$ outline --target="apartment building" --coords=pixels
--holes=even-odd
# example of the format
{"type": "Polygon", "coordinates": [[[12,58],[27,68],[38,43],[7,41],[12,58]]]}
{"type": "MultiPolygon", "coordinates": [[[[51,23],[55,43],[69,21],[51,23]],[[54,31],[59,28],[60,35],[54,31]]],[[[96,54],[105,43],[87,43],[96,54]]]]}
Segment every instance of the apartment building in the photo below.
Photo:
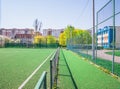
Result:
{"type": "Polygon", "coordinates": [[[64,31],[64,29],[43,29],[43,36],[51,35],[57,38],[59,38],[60,33],[64,31]]]}
{"type": "Polygon", "coordinates": [[[26,29],[15,29],[17,28],[9,29],[1,28],[0,31],[0,35],[4,36],[9,37],[9,38],[14,40],[19,39],[21,43],[29,43],[27,42],[32,43],[33,43],[34,30],[32,29],[24,28],[26,29]],[[26,40],[26,41],[25,42],[25,40],[26,40]]]}
{"type": "MultiPolygon", "coordinates": [[[[98,29],[97,34],[97,40],[98,46],[102,46],[104,48],[111,48],[113,43],[113,26],[105,26],[104,28],[98,29]]],[[[115,37],[114,35],[115,39],[115,46],[116,48],[120,48],[120,26],[115,26],[115,37]]]]}

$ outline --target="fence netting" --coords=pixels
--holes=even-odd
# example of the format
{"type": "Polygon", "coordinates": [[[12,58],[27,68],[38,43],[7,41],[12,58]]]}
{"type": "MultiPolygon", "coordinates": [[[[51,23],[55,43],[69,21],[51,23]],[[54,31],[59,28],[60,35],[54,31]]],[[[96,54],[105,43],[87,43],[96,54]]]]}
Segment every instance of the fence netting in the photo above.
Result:
{"type": "MultiPolygon", "coordinates": [[[[119,76],[120,76],[120,8],[119,3],[120,5],[120,0],[109,0],[96,14],[96,18],[95,35],[95,41],[94,39],[95,45],[95,58],[93,61],[93,53],[92,46],[92,42],[90,43],[86,43],[91,40],[88,37],[85,41],[83,38],[78,37],[69,39],[67,42],[67,48],[77,53],[85,58],[86,58],[100,66],[103,67],[109,71],[106,72],[111,72],[119,76]]],[[[92,28],[88,29],[92,31],[94,29],[92,28]]],[[[91,36],[92,38],[92,33],[91,36]]]]}
{"type": "Polygon", "coordinates": [[[50,61],[50,89],[51,89],[56,86],[58,85],[56,85],[57,83],[57,78],[58,72],[58,68],[59,54],[60,48],[58,48],[53,56],[50,61]]]}

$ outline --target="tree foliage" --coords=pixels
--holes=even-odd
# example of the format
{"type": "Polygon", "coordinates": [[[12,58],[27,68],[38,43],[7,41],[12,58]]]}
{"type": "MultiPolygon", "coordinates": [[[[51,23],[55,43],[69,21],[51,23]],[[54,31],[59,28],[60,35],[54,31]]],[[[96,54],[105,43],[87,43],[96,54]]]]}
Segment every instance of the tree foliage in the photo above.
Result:
{"type": "Polygon", "coordinates": [[[75,28],[72,26],[66,26],[68,27],[64,29],[66,30],[64,30],[66,38],[69,39],[73,37],[73,32],[75,28]]]}
{"type": "Polygon", "coordinates": [[[43,37],[45,36],[38,35],[34,37],[34,43],[37,44],[41,43],[46,44],[46,43],[49,44],[56,43],[57,39],[56,41],[56,38],[50,35],[43,37]]]}
{"type": "Polygon", "coordinates": [[[44,37],[40,35],[38,35],[34,37],[34,43],[37,44],[43,42],[44,44],[44,37]]]}
{"type": "Polygon", "coordinates": [[[65,28],[64,32],[60,34],[59,39],[59,44],[62,46],[66,46],[67,42],[69,45],[71,41],[73,45],[74,44],[90,44],[92,40],[90,33],[86,30],[78,29],[77,29],[72,26],[67,26],[67,28],[65,28]]]}
{"type": "Polygon", "coordinates": [[[60,34],[59,39],[59,44],[62,46],[66,46],[66,37],[65,32],[64,32],[60,34]]]}
{"type": "Polygon", "coordinates": [[[47,44],[56,43],[57,39],[53,36],[52,35],[48,35],[46,38],[47,40],[47,44]]]}

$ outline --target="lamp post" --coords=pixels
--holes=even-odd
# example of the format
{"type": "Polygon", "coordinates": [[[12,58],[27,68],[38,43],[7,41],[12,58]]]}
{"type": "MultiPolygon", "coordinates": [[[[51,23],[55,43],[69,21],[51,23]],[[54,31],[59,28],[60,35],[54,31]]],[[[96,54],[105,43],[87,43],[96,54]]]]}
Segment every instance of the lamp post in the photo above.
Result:
{"type": "Polygon", "coordinates": [[[95,38],[94,40],[95,36],[95,5],[94,0],[93,1],[93,24],[92,37],[92,59],[95,60],[95,38]]]}
{"type": "Polygon", "coordinates": [[[0,1],[0,30],[1,28],[1,0],[0,1]]]}
{"type": "Polygon", "coordinates": [[[113,4],[113,52],[112,56],[113,54],[112,63],[112,73],[114,73],[114,60],[115,56],[114,58],[115,52],[115,0],[112,0],[113,4]]]}

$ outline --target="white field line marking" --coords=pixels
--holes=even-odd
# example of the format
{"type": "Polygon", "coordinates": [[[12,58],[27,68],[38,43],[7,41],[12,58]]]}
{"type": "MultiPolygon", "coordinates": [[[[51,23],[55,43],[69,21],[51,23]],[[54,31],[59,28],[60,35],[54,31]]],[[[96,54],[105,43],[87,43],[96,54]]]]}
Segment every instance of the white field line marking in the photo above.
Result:
{"type": "Polygon", "coordinates": [[[53,53],[52,53],[42,62],[43,63],[39,65],[28,78],[18,87],[18,89],[22,89],[25,85],[33,76],[42,66],[49,58],[53,53]]]}

